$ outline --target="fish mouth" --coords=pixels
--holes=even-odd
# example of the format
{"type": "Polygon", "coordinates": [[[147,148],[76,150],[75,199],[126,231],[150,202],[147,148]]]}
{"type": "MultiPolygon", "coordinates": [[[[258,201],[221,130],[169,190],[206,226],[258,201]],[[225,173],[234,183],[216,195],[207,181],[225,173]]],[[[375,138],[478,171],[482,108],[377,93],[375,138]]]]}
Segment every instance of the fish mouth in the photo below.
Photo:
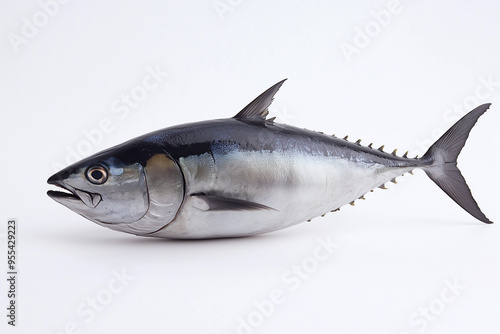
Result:
{"type": "Polygon", "coordinates": [[[91,208],[95,208],[102,200],[101,195],[81,190],[70,186],[64,183],[64,181],[50,179],[46,182],[49,184],[54,185],[67,191],[60,191],[50,190],[46,192],[48,196],[53,199],[57,202],[66,206],[71,205],[82,203],[91,208]]]}

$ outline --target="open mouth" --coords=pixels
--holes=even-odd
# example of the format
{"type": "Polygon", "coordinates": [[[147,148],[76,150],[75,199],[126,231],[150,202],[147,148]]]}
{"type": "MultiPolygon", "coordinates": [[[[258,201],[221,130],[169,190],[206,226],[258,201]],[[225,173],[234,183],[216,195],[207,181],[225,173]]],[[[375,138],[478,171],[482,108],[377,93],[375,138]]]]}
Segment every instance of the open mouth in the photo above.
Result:
{"type": "Polygon", "coordinates": [[[67,203],[74,201],[83,202],[87,207],[94,208],[101,202],[102,198],[98,193],[92,193],[77,189],[63,183],[63,181],[53,180],[49,179],[48,183],[56,186],[66,191],[62,191],[48,190],[47,195],[56,201],[62,204],[67,203]]]}
{"type": "Polygon", "coordinates": [[[48,192],[47,190],[47,195],[53,199],[58,200],[56,199],[69,200],[80,200],[80,198],[73,193],[69,192],[70,191],[66,192],[50,190],[48,192]]]}

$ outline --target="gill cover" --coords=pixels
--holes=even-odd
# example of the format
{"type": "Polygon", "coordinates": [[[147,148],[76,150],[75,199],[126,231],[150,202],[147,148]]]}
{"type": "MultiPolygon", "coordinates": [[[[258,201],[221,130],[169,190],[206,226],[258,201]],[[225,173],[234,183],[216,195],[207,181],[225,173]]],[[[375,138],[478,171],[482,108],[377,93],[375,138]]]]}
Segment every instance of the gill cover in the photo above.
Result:
{"type": "Polygon", "coordinates": [[[184,200],[184,181],[182,173],[176,162],[166,154],[156,154],[147,160],[144,170],[149,200],[149,207],[145,215],[135,222],[128,224],[109,225],[108,228],[138,235],[146,235],[157,231],[164,227],[175,219],[178,211],[184,200]]]}

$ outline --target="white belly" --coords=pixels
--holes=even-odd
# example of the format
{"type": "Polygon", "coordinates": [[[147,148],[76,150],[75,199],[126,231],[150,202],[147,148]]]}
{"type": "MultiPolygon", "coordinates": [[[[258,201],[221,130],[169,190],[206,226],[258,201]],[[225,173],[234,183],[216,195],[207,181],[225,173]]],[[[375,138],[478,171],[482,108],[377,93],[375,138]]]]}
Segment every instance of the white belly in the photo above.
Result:
{"type": "Polygon", "coordinates": [[[164,228],[150,236],[177,238],[211,238],[245,236],[274,231],[288,227],[327,213],[357,199],[367,192],[412,169],[408,167],[387,167],[380,164],[353,161],[333,156],[317,156],[279,152],[245,152],[235,151],[229,154],[215,155],[206,154],[202,156],[183,158],[180,163],[185,179],[187,196],[176,218],[164,228]],[[198,203],[196,198],[188,195],[198,193],[213,194],[255,202],[270,207],[276,210],[222,211],[207,211],[198,203]]]}

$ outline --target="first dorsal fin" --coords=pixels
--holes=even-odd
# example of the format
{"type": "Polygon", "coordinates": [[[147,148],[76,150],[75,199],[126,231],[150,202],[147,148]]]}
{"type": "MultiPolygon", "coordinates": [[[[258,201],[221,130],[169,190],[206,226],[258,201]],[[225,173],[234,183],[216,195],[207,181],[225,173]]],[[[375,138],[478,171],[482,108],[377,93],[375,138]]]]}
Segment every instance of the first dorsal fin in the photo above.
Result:
{"type": "Polygon", "coordinates": [[[236,115],[232,118],[244,118],[259,119],[265,120],[269,112],[267,108],[269,107],[273,100],[275,95],[282,85],[287,79],[284,79],[271,87],[264,92],[256,98],[251,102],[236,115]]]}

